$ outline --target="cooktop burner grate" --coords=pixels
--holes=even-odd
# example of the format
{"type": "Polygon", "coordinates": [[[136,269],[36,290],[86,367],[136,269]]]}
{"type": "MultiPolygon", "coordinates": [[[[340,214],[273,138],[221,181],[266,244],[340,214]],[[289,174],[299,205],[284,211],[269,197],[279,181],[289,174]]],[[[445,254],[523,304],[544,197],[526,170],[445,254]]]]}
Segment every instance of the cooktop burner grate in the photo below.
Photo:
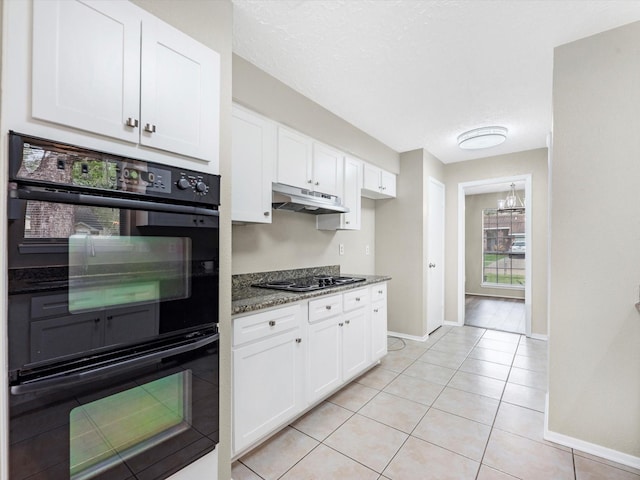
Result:
{"type": "Polygon", "coordinates": [[[253,284],[252,286],[261,288],[299,292],[303,292],[329,288],[339,286],[365,281],[365,278],[339,276],[335,277],[326,275],[317,276],[268,282],[257,284],[253,284]]]}

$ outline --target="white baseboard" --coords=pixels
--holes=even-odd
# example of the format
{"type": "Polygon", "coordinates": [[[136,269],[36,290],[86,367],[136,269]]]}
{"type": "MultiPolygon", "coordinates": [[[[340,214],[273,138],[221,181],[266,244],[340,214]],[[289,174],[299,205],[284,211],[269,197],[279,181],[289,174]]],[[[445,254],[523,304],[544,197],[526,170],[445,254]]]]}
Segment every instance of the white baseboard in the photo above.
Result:
{"type": "Polygon", "coordinates": [[[568,447],[627,466],[640,470],[640,457],[638,457],[621,452],[599,445],[555,432],[549,430],[548,425],[549,397],[547,392],[545,403],[544,430],[543,439],[568,447]]]}
{"type": "Polygon", "coordinates": [[[421,342],[426,342],[429,336],[428,334],[425,335],[421,337],[419,336],[410,335],[396,332],[388,331],[387,336],[395,337],[421,342]]]}
{"type": "Polygon", "coordinates": [[[463,325],[456,321],[446,321],[445,319],[444,324],[444,325],[449,326],[457,326],[455,327],[463,326],[463,325]]]}
{"type": "Polygon", "coordinates": [[[548,335],[547,335],[532,333],[530,337],[530,338],[538,340],[548,341],[548,335]]]}

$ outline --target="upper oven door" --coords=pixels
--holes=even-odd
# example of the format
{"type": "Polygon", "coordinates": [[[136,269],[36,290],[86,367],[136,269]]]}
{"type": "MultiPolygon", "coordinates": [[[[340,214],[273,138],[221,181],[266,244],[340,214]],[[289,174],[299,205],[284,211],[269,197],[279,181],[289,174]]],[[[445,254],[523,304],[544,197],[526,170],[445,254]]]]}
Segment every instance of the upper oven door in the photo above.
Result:
{"type": "Polygon", "coordinates": [[[216,216],[151,210],[156,206],[143,202],[118,199],[108,200],[112,205],[93,205],[94,201],[74,203],[64,194],[27,188],[10,200],[9,241],[9,311],[10,371],[32,369],[144,342],[194,332],[217,322],[218,302],[218,220],[216,216]],[[61,194],[61,202],[54,201],[61,194]]]}

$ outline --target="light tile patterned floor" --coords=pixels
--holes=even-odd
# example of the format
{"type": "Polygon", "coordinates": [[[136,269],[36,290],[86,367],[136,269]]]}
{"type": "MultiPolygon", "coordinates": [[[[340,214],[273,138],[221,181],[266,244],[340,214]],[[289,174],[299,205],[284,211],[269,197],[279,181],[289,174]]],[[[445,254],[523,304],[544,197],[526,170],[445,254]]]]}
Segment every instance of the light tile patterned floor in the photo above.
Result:
{"type": "Polygon", "coordinates": [[[234,464],[232,474],[234,480],[337,480],[413,480],[466,480],[597,480],[640,480],[640,471],[543,440],[544,404],[546,381],[546,342],[527,338],[521,335],[467,326],[439,328],[425,343],[389,339],[389,353],[381,363],[234,464]]]}

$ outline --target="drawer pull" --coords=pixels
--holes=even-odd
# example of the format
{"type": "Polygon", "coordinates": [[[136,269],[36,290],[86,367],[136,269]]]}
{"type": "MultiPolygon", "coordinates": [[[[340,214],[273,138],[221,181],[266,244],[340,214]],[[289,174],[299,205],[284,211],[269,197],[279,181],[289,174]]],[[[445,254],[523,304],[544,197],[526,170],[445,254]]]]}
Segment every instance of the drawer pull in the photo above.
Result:
{"type": "Polygon", "coordinates": [[[383,290],[378,290],[378,294],[383,294],[383,290]]]}
{"type": "Polygon", "coordinates": [[[301,343],[302,341],[302,339],[300,338],[296,338],[295,341],[297,343],[301,343]]]}
{"type": "Polygon", "coordinates": [[[358,303],[359,301],[360,303],[361,299],[360,297],[356,297],[355,299],[358,303]]]}
{"type": "Polygon", "coordinates": [[[341,327],[345,324],[341,322],[337,325],[339,325],[341,327]]]}
{"type": "Polygon", "coordinates": [[[274,320],[270,320],[269,322],[269,326],[274,327],[276,325],[276,321],[274,320]]]}
{"type": "Polygon", "coordinates": [[[349,325],[350,324],[350,320],[346,320],[345,323],[345,324],[349,325]]]}
{"type": "Polygon", "coordinates": [[[331,310],[332,306],[330,305],[326,305],[326,310],[331,310]]]}
{"type": "Polygon", "coordinates": [[[378,313],[379,311],[379,309],[377,308],[373,310],[375,312],[373,313],[378,313]]]}

